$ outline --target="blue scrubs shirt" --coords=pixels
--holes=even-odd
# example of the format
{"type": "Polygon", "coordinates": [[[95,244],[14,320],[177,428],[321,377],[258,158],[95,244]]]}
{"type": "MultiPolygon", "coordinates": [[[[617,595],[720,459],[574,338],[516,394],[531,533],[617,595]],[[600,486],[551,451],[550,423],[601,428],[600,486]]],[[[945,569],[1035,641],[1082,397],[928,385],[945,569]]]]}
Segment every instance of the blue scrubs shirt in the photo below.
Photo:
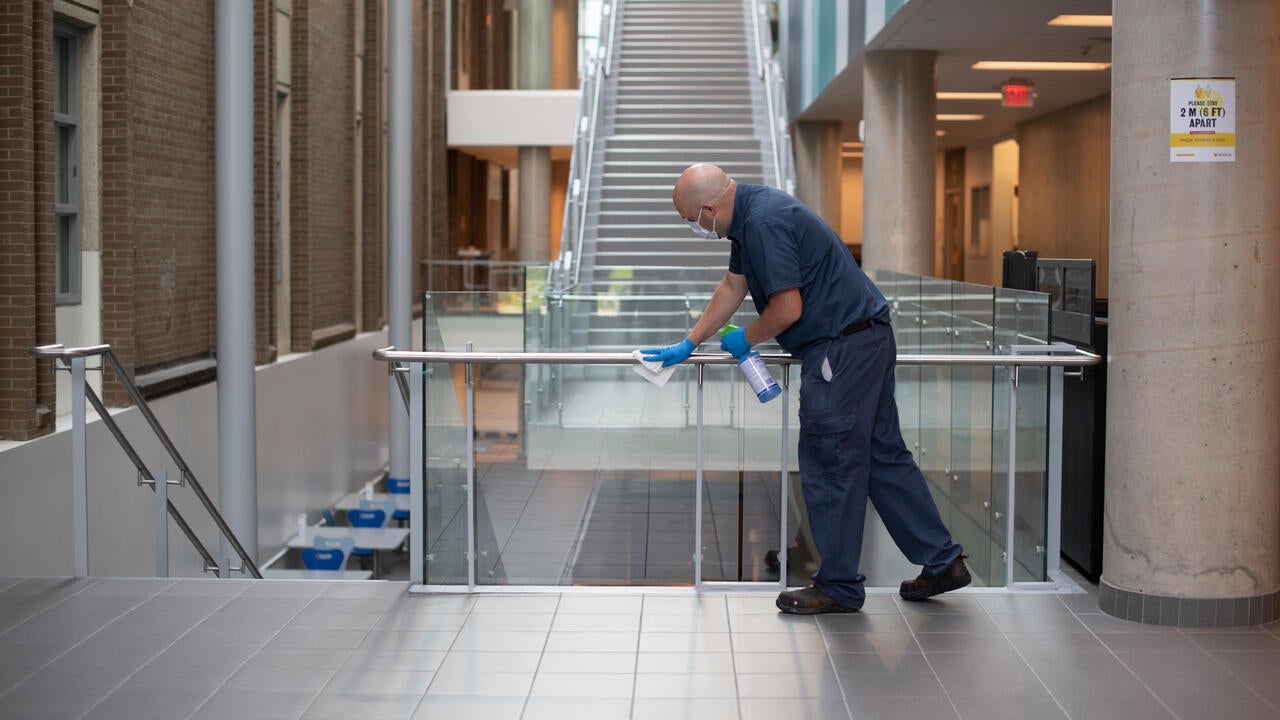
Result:
{"type": "Polygon", "coordinates": [[[862,271],[840,238],[816,213],[785,192],[769,187],[739,183],[736,188],[732,220],[726,236],[732,242],[728,271],[745,276],[757,313],[763,313],[771,294],[793,288],[801,290],[802,310],[801,318],[777,337],[779,344],[792,355],[799,356],[813,344],[839,337],[847,326],[887,314],[887,303],[880,291],[862,271]]]}

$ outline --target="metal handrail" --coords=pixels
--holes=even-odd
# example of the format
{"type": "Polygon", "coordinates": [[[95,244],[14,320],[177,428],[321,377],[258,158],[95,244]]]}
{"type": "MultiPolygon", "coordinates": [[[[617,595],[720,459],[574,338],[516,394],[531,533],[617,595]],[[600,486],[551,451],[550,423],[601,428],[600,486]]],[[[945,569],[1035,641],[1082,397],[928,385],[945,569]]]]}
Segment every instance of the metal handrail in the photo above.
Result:
{"type": "MultiPolygon", "coordinates": [[[[433,351],[402,351],[389,346],[373,351],[372,355],[375,360],[392,363],[554,364],[628,365],[637,362],[631,353],[483,352],[433,351]]],[[[1080,367],[1100,364],[1101,356],[1076,348],[1071,355],[1022,355],[898,354],[897,365],[918,366],[952,365],[961,366],[1022,367],[1080,367]]],[[[722,353],[694,353],[686,362],[693,365],[737,365],[737,360],[730,355],[722,353]]],[[[787,354],[760,354],[764,362],[782,365],[800,364],[801,360],[787,354]]],[[[397,371],[408,371],[397,364],[397,371]]]]}
{"type": "MultiPolygon", "coordinates": [[[[260,570],[203,489],[193,472],[155,416],[136,385],[126,372],[108,344],[73,348],[67,348],[60,344],[33,347],[29,352],[33,358],[67,362],[71,359],[101,356],[110,365],[131,399],[178,468],[184,481],[189,482],[194,493],[238,555],[245,569],[255,578],[263,578],[260,570]]],[[[86,384],[86,395],[140,473],[150,481],[156,480],[128,442],[95,393],[86,384]]],[[[196,540],[192,531],[173,504],[169,503],[169,511],[206,561],[206,571],[219,569],[206,548],[196,540]]]]}
{"type": "Polygon", "coordinates": [[[760,21],[760,15],[766,12],[764,0],[752,0],[751,5],[752,22],[756,39],[757,71],[763,86],[768,124],[769,139],[773,156],[774,177],[778,188],[790,193],[794,192],[794,176],[791,163],[786,162],[790,149],[786,140],[785,99],[781,90],[782,84],[780,66],[766,57],[766,50],[771,44],[760,21]]]}
{"type": "Polygon", "coordinates": [[[569,184],[565,206],[565,217],[561,247],[561,258],[556,263],[558,272],[553,273],[553,288],[558,291],[564,291],[577,285],[580,279],[582,251],[585,235],[590,187],[600,113],[601,99],[606,78],[610,77],[616,31],[616,19],[623,0],[614,0],[603,5],[602,29],[599,34],[603,44],[599,49],[597,61],[583,80],[579,116],[579,129],[570,163],[569,184]],[[585,145],[581,142],[585,132],[585,145]]]}

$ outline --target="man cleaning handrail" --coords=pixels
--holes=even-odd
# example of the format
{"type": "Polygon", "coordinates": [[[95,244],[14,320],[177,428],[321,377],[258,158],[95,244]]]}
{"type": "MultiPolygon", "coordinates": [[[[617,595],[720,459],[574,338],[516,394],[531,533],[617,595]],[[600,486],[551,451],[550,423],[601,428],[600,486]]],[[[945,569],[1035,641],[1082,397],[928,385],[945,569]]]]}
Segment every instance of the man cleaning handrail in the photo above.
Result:
{"type": "Polygon", "coordinates": [[[644,359],[668,367],[687,360],[695,349],[724,326],[750,291],[759,316],[753,323],[724,334],[720,347],[740,359],[758,344],[775,337],[784,350],[801,359],[799,466],[811,531],[822,560],[810,586],[780,593],[776,605],[784,613],[807,614],[859,611],[865,600],[864,576],[859,569],[867,500],[871,500],[895,543],[911,562],[924,566],[919,577],[901,583],[900,594],[905,600],[921,600],[970,584],[962,550],[944,524],[920,470],[903,441],[894,394],[895,343],[885,298],[859,267],[836,233],[813,211],[788,194],[774,188],[737,183],[715,164],[690,165],[679,177],[672,192],[675,210],[699,238],[731,240],[728,270],[688,337],[671,345],[643,350],[644,359]]]}

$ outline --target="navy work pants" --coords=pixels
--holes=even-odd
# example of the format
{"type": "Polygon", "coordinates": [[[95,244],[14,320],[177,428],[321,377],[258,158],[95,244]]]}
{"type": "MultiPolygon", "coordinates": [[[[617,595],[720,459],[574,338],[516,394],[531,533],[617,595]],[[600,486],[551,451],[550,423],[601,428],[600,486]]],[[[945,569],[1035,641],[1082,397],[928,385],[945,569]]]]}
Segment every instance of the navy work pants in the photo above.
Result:
{"type": "Polygon", "coordinates": [[[896,346],[891,325],[877,320],[870,328],[809,347],[802,356],[798,458],[803,492],[813,538],[821,557],[820,569],[812,576],[815,586],[828,596],[850,607],[861,607],[865,601],[864,575],[858,572],[867,504],[869,498],[896,544],[912,563],[923,566],[926,575],[937,576],[963,552],[944,525],[922,474],[902,438],[895,398],[896,346]]]}

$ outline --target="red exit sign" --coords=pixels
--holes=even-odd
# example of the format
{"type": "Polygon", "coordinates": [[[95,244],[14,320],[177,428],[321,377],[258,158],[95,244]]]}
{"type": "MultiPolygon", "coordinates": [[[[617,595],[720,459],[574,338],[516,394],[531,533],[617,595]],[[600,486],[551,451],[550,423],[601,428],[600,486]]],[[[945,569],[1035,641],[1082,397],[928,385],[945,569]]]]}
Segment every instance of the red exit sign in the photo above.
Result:
{"type": "Polygon", "coordinates": [[[1002,85],[1002,107],[1028,108],[1034,106],[1035,94],[1035,87],[1028,83],[1010,82],[1002,85]]]}

